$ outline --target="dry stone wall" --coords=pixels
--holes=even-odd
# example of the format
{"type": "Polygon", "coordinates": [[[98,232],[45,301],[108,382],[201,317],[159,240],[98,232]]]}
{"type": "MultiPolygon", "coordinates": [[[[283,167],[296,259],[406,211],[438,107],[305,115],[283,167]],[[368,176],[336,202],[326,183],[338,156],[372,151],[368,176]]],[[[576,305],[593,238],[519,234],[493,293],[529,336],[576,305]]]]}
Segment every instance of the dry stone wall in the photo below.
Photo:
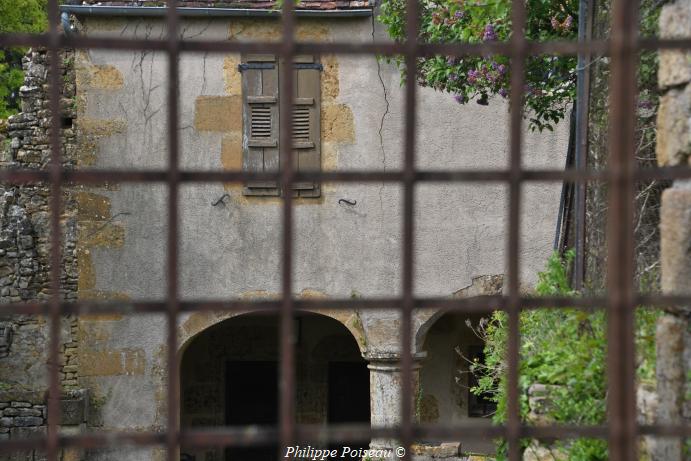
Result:
{"type": "MultiPolygon", "coordinates": [[[[671,307],[659,320],[657,327],[657,377],[659,400],[657,408],[657,424],[688,424],[691,420],[691,359],[691,305],[671,307]]],[[[691,165],[691,52],[679,50],[660,50],[659,86],[663,92],[658,117],[657,146],[657,157],[660,166],[676,166],[691,165]]],[[[661,213],[661,250],[662,290],[669,295],[691,295],[691,180],[679,180],[663,193],[661,213]]],[[[660,33],[662,38],[669,39],[688,38],[691,30],[691,0],[677,0],[664,5],[660,18],[660,33]]],[[[659,439],[655,444],[653,459],[657,461],[680,461],[689,457],[689,450],[679,438],[659,439]]]]}

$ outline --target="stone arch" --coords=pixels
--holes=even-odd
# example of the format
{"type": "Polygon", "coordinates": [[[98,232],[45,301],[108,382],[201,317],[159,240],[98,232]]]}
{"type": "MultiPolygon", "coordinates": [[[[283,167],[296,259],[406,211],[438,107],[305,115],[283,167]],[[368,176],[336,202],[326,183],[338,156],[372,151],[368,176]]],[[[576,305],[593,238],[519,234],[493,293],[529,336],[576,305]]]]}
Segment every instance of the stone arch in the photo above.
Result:
{"type": "MultiPolygon", "coordinates": [[[[486,296],[501,295],[503,290],[504,278],[503,274],[485,275],[473,277],[471,284],[453,293],[452,297],[457,298],[465,298],[486,296]]],[[[416,312],[414,319],[415,330],[413,334],[415,350],[422,350],[425,340],[430,329],[443,315],[450,311],[444,309],[436,310],[423,310],[416,312]]]]}
{"type": "MultiPolygon", "coordinates": [[[[180,367],[180,419],[182,427],[217,426],[273,425],[278,423],[278,386],[280,367],[280,317],[278,312],[266,310],[254,310],[235,313],[190,315],[182,325],[185,334],[179,351],[180,367]]],[[[369,371],[357,338],[342,320],[323,313],[300,310],[296,316],[295,357],[296,421],[311,424],[370,421],[370,386],[369,371]]],[[[200,458],[262,460],[274,455],[275,449],[268,447],[209,449],[189,446],[182,449],[185,454],[200,458]]]]}
{"type": "MultiPolygon", "coordinates": [[[[178,328],[178,360],[180,360],[183,353],[195,337],[210,328],[224,321],[235,317],[265,311],[249,310],[225,312],[208,311],[196,312],[190,314],[179,323],[178,328]]],[[[367,351],[367,342],[364,329],[358,311],[354,310],[305,309],[301,309],[296,312],[304,312],[316,314],[331,318],[341,323],[351,334],[357,343],[360,353],[364,355],[367,351]]]]}
{"type": "MultiPolygon", "coordinates": [[[[475,331],[484,315],[446,310],[440,310],[430,314],[416,336],[420,349],[426,354],[419,371],[420,392],[418,408],[420,423],[448,425],[460,423],[487,426],[491,425],[490,413],[497,408],[469,391],[471,387],[477,385],[476,378],[471,372],[470,364],[483,359],[484,341],[475,331]]],[[[456,441],[469,452],[491,453],[495,449],[490,437],[459,437],[456,441]]]]}

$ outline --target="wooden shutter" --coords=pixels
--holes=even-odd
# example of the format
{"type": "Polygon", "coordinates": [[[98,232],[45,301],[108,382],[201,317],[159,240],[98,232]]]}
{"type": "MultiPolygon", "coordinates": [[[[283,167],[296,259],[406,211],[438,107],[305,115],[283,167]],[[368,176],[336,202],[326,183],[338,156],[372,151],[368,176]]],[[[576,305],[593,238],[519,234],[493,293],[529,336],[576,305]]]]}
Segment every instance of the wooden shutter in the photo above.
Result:
{"type": "MultiPolygon", "coordinates": [[[[278,68],[275,56],[269,55],[247,55],[240,66],[242,75],[243,113],[243,171],[274,172],[279,170],[279,145],[278,68]]],[[[253,181],[245,184],[244,195],[267,195],[274,196],[279,195],[280,190],[276,181],[253,181]]]]}
{"type": "MultiPolygon", "coordinates": [[[[320,117],[320,83],[321,67],[312,56],[297,56],[294,65],[294,89],[296,97],[294,102],[292,134],[294,154],[296,161],[296,170],[300,172],[320,171],[321,166],[320,117]]],[[[302,197],[320,197],[320,192],[319,184],[312,182],[294,184],[296,195],[302,197]]]]}

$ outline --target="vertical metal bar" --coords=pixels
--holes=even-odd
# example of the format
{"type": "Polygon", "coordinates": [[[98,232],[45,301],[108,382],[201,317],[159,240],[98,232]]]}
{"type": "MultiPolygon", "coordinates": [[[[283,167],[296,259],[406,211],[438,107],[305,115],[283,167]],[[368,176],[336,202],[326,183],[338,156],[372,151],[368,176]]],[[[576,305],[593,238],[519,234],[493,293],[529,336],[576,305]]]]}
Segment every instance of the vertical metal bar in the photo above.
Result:
{"type": "Polygon", "coordinates": [[[179,379],[177,353],[177,318],[179,310],[178,287],[178,228],[179,168],[178,94],[179,90],[179,47],[178,36],[179,20],[177,8],[177,0],[167,0],[167,4],[168,76],[167,100],[168,108],[168,173],[167,177],[168,195],[167,276],[167,298],[168,352],[167,356],[168,374],[167,380],[168,384],[167,406],[168,410],[168,424],[166,436],[167,456],[168,461],[176,461],[179,457],[178,453],[179,439],[179,379]]]}
{"type": "Polygon", "coordinates": [[[405,449],[404,460],[411,460],[410,449],[413,441],[412,418],[413,383],[412,364],[412,320],[414,280],[414,213],[415,177],[416,108],[417,68],[418,33],[419,29],[419,3],[414,0],[407,0],[406,9],[406,30],[405,59],[406,69],[404,159],[403,182],[403,241],[402,256],[403,260],[402,277],[401,366],[402,377],[401,394],[401,415],[400,442],[405,449]]]}
{"type": "Polygon", "coordinates": [[[60,94],[62,83],[59,58],[59,33],[58,29],[59,13],[57,0],[48,0],[49,42],[50,79],[49,104],[51,116],[50,144],[51,154],[49,167],[50,187],[50,224],[51,236],[50,259],[50,281],[51,293],[49,303],[49,340],[48,363],[49,389],[47,411],[47,461],[58,461],[58,427],[60,423],[60,397],[59,364],[61,306],[60,280],[61,270],[61,230],[60,219],[62,203],[61,197],[62,171],[62,158],[60,138],[61,127],[60,106],[60,94]]]}
{"type": "Polygon", "coordinates": [[[520,317],[519,292],[520,269],[519,264],[520,224],[521,164],[521,156],[523,129],[523,102],[525,75],[526,46],[524,32],[526,17],[526,8],[523,0],[513,0],[512,5],[512,34],[510,39],[511,49],[511,81],[510,146],[509,215],[508,262],[508,316],[509,320],[508,349],[508,401],[507,434],[509,461],[520,461],[520,423],[519,378],[520,343],[519,321],[520,317]]]}
{"type": "MultiPolygon", "coordinates": [[[[590,50],[578,54],[577,75],[576,120],[575,165],[578,171],[584,171],[586,165],[587,147],[590,82],[590,71],[588,65],[591,59],[590,50]]],[[[574,263],[574,288],[578,290],[583,288],[585,260],[586,183],[581,181],[576,183],[574,212],[575,216],[575,249],[576,255],[574,263]]],[[[579,42],[584,43],[590,42],[592,38],[592,21],[594,0],[580,0],[579,9],[579,31],[578,36],[579,42]]]]}
{"type": "Polygon", "coordinates": [[[608,293],[608,396],[609,434],[609,456],[611,461],[628,461],[636,459],[636,423],[634,378],[633,299],[633,250],[634,246],[633,225],[633,203],[634,145],[636,82],[636,51],[635,47],[638,1],[615,0],[613,6],[613,20],[611,36],[610,125],[610,159],[609,163],[610,177],[607,233],[608,245],[607,281],[608,293]]]}
{"type": "Polygon", "coordinates": [[[294,39],[295,20],[293,0],[285,0],[282,9],[283,31],[283,40],[281,50],[281,59],[279,59],[280,151],[281,184],[283,197],[282,224],[282,305],[280,319],[280,334],[279,343],[281,347],[279,432],[280,441],[279,456],[282,448],[293,444],[295,437],[295,363],[294,336],[294,306],[292,296],[293,230],[293,192],[292,188],[294,173],[292,142],[292,117],[294,97],[293,90],[293,59],[295,46],[294,39]]]}

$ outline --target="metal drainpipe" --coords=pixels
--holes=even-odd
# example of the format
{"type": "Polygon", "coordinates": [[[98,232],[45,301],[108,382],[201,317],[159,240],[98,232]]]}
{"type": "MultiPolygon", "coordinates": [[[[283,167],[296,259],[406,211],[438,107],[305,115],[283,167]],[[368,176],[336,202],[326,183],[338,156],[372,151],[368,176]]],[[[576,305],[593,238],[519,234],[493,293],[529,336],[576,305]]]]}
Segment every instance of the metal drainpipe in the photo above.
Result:
{"type": "MultiPolygon", "coordinates": [[[[588,129],[590,85],[590,71],[589,66],[591,59],[590,51],[578,54],[577,76],[576,118],[575,137],[575,168],[580,171],[585,169],[587,165],[588,129]]],[[[573,278],[573,285],[576,290],[582,290],[585,274],[586,189],[586,183],[576,183],[575,188],[575,201],[574,205],[575,223],[574,241],[575,245],[575,256],[573,278]]],[[[595,0],[579,0],[578,42],[582,43],[591,40],[594,8],[595,0]]]]}

